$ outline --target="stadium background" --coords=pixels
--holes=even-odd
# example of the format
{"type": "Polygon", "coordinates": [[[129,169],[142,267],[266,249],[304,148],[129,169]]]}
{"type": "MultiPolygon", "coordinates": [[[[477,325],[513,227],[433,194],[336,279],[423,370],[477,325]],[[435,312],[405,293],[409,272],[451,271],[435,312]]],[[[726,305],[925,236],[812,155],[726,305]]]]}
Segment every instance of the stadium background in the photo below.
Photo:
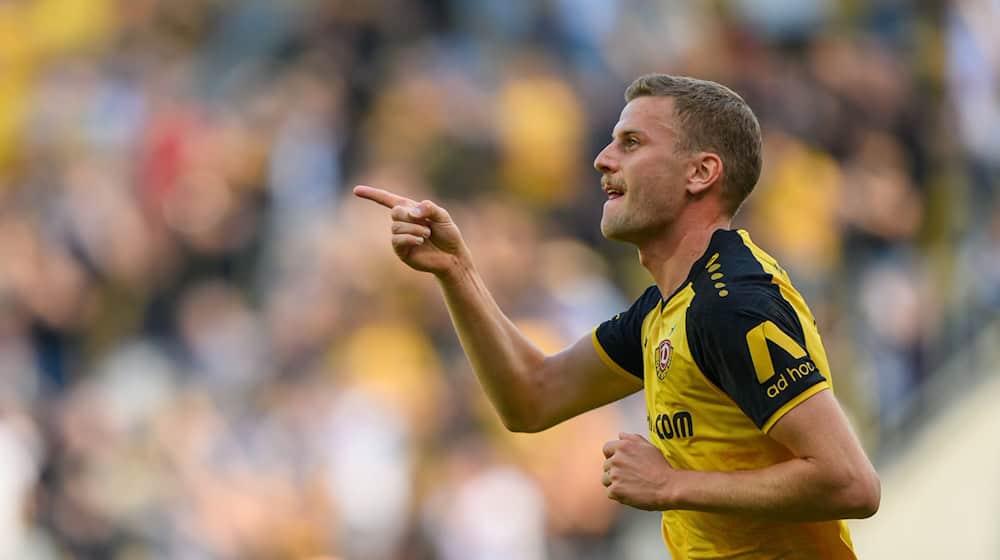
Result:
{"type": "MultiPolygon", "coordinates": [[[[743,94],[759,114],[765,137],[765,174],[737,221],[782,262],[813,307],[832,362],[839,395],[887,482],[882,514],[856,526],[861,550],[972,538],[940,530],[941,523],[1000,525],[996,435],[977,436],[966,456],[940,446],[996,419],[989,400],[953,428],[939,427],[971,398],[993,386],[1000,291],[1000,51],[997,2],[778,0],[755,1],[549,0],[541,1],[409,0],[0,0],[0,558],[586,559],[664,558],[657,518],[609,503],[599,482],[601,444],[621,431],[644,431],[642,399],[612,405],[536,436],[505,434],[469,371],[432,280],[404,269],[389,250],[387,213],[349,198],[358,181],[442,201],[453,211],[500,305],[545,348],[556,349],[627,305],[648,281],[631,250],[602,241],[597,227],[603,195],[590,164],[618,117],[624,87],[639,73],[665,71],[719,80],[743,94]],[[938,485],[949,476],[943,495],[970,494],[985,514],[920,502],[900,511],[899,502],[938,485]],[[901,511],[931,515],[939,530],[871,534],[901,511]],[[915,474],[897,487],[893,472],[945,456],[961,458],[945,475],[915,474]]],[[[982,550],[1000,554],[995,532],[982,550]]]]}

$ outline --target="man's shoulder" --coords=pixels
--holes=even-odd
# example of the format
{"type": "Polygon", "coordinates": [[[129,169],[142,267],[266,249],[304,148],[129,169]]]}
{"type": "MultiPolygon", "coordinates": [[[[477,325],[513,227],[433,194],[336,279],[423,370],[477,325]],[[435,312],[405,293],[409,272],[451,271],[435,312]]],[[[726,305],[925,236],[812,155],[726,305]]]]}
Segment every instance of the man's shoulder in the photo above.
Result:
{"type": "MultiPolygon", "coordinates": [[[[628,309],[624,312],[638,318],[644,317],[659,305],[662,300],[662,296],[658,286],[654,284],[647,287],[633,302],[628,309]]],[[[623,313],[619,313],[614,319],[618,319],[623,313]]]]}
{"type": "Polygon", "coordinates": [[[615,315],[610,319],[604,322],[599,328],[605,328],[614,325],[639,325],[649,313],[656,309],[662,299],[661,293],[656,285],[654,284],[645,289],[630,305],[627,309],[615,315]]]}
{"type": "Polygon", "coordinates": [[[775,275],[782,272],[776,261],[753,244],[746,232],[739,230],[719,230],[714,235],[706,255],[696,265],[697,269],[692,272],[691,285],[695,295],[691,304],[691,311],[695,313],[710,312],[714,315],[727,315],[745,308],[753,308],[779,295],[779,289],[774,280],[775,275]]]}

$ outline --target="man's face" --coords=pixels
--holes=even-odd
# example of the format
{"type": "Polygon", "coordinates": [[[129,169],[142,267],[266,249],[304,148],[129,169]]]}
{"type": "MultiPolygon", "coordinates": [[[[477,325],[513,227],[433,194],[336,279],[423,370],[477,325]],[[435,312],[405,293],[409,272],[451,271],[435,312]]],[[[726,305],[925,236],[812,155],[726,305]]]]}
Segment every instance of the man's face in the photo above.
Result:
{"type": "Polygon", "coordinates": [[[684,153],[676,153],[679,132],[672,98],[647,96],[634,99],[626,105],[612,132],[612,140],[596,157],[594,166],[602,175],[602,186],[609,196],[604,205],[601,223],[602,234],[608,239],[638,244],[657,235],[672,223],[681,209],[685,199],[685,168],[687,161],[684,153]]]}

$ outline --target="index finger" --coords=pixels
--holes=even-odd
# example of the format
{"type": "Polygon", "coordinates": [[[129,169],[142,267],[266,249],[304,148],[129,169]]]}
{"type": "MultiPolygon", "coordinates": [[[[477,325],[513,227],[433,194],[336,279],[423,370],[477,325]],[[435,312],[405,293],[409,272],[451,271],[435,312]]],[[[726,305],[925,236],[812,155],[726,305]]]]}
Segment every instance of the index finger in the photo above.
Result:
{"type": "Polygon", "coordinates": [[[370,200],[390,209],[396,206],[417,206],[416,202],[408,198],[397,195],[385,190],[363,185],[357,185],[353,190],[353,194],[361,198],[370,200]]]}

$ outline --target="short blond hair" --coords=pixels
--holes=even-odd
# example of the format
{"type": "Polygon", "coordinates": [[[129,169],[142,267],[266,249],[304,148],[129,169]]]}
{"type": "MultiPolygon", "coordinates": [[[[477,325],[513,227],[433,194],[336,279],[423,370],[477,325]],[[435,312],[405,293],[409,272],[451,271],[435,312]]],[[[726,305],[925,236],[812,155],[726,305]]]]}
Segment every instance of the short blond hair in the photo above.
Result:
{"type": "Polygon", "coordinates": [[[715,82],[687,77],[662,74],[648,74],[638,78],[625,90],[625,101],[629,102],[638,97],[659,96],[674,98],[674,111],[680,123],[681,140],[677,149],[685,151],[709,151],[717,154],[723,162],[722,195],[732,216],[754,188],[759,178],[762,165],[762,145],[760,125],[755,115],[743,98],[729,88],[715,82]]]}

